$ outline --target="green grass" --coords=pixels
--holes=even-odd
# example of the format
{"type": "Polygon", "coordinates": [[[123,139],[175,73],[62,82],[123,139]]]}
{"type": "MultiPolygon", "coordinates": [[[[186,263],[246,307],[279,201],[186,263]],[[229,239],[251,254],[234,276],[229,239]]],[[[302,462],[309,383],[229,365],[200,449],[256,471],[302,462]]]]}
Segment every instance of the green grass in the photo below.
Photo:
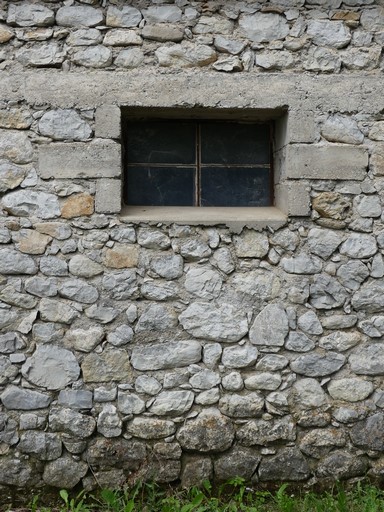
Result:
{"type": "Polygon", "coordinates": [[[284,484],[276,492],[254,489],[246,486],[242,479],[236,478],[214,490],[209,482],[205,482],[201,488],[193,488],[189,490],[171,489],[148,483],[141,484],[118,491],[105,489],[89,494],[82,492],[72,495],[64,489],[59,492],[58,501],[52,506],[43,506],[43,497],[34,496],[28,505],[20,509],[10,506],[2,510],[29,512],[384,512],[384,491],[372,485],[359,483],[353,487],[347,489],[339,483],[327,492],[302,491],[294,493],[288,484],[284,484]]]}

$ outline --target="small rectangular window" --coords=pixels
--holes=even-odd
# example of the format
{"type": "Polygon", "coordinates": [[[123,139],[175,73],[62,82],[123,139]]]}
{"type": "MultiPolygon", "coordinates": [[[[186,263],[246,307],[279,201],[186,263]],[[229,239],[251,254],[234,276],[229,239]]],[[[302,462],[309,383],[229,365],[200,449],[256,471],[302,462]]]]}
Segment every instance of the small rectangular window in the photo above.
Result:
{"type": "Polygon", "coordinates": [[[161,119],[126,119],[124,130],[125,173],[124,178],[124,199],[126,204],[134,206],[171,206],[244,207],[272,206],[273,202],[273,183],[271,151],[272,123],[262,123],[215,120],[161,119]]]}

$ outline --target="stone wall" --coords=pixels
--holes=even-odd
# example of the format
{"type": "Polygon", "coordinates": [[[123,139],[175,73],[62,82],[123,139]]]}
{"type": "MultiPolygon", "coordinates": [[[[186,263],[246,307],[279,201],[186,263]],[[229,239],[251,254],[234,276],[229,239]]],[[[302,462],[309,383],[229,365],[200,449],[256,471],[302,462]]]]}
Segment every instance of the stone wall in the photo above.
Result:
{"type": "Polygon", "coordinates": [[[384,192],[384,103],[382,92],[383,1],[368,0],[187,1],[41,1],[0,2],[0,486],[32,487],[45,485],[70,488],[80,483],[87,489],[147,478],[162,482],[180,481],[187,486],[208,478],[220,481],[238,475],[252,482],[287,481],[315,482],[321,480],[383,475],[384,469],[384,350],[384,232],[381,213],[384,192]],[[224,212],[218,221],[201,222],[190,212],[171,222],[157,213],[146,219],[121,207],[121,152],[120,111],[139,108],[209,109],[223,115],[249,111],[264,118],[277,119],[275,140],[276,198],[279,214],[269,221],[270,211],[240,212],[235,222],[224,212]]]}

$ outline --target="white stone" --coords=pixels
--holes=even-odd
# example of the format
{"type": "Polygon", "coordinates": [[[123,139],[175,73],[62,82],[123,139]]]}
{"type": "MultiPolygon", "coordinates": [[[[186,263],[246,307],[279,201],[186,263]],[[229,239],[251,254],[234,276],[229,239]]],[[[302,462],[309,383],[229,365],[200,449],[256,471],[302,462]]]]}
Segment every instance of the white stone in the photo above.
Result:
{"type": "Polygon", "coordinates": [[[370,218],[371,217],[376,218],[381,216],[382,212],[382,208],[379,196],[375,195],[361,195],[354,198],[353,204],[356,209],[361,217],[366,218],[366,217],[370,218]]]}
{"type": "Polygon", "coordinates": [[[101,43],[103,38],[102,33],[97,29],[91,28],[89,29],[82,29],[76,30],[70,33],[66,41],[69,44],[73,46],[89,46],[99,44],[101,43]]]}
{"type": "Polygon", "coordinates": [[[149,410],[153,414],[161,416],[178,416],[188,411],[192,406],[194,399],[194,394],[190,391],[162,391],[155,399],[149,410]]]}
{"type": "Polygon", "coordinates": [[[289,27],[285,18],[279,14],[271,13],[257,13],[252,15],[241,15],[239,21],[239,26],[242,32],[252,41],[256,43],[268,42],[280,39],[284,39],[289,33],[289,27]]]}
{"type": "Polygon", "coordinates": [[[116,58],[114,62],[117,66],[125,68],[134,68],[138,67],[143,63],[144,59],[144,55],[143,51],[138,48],[133,48],[120,51],[116,58]]]}
{"type": "Polygon", "coordinates": [[[123,27],[128,28],[135,27],[141,22],[142,16],[139,10],[133,7],[129,6],[125,6],[120,9],[113,6],[109,6],[107,10],[106,22],[107,26],[118,27],[123,27]]]}
{"type": "Polygon", "coordinates": [[[342,244],[339,249],[340,253],[347,256],[351,258],[355,258],[359,259],[368,257],[373,255],[377,252],[377,248],[376,241],[374,237],[370,235],[358,233],[351,233],[348,237],[342,244]]]}
{"type": "Polygon", "coordinates": [[[30,190],[16,190],[5,195],[2,200],[2,205],[5,210],[16,216],[29,217],[34,215],[42,219],[48,219],[60,216],[60,208],[57,196],[49,193],[30,190]]]}
{"type": "Polygon", "coordinates": [[[56,14],[56,21],[57,25],[72,27],[86,26],[91,27],[102,23],[104,18],[102,10],[89,6],[66,6],[59,8],[56,14]]]}
{"type": "Polygon", "coordinates": [[[171,46],[162,46],[155,50],[155,54],[158,60],[160,66],[171,67],[171,66],[184,67],[205,66],[210,64],[216,60],[216,53],[210,46],[199,44],[188,43],[182,44],[175,44],[171,46]]]}
{"type": "Polygon", "coordinates": [[[162,387],[159,381],[155,378],[151,376],[145,375],[141,375],[136,378],[135,384],[135,389],[137,393],[144,393],[153,396],[157,394],[161,391],[162,387]]]}
{"type": "Polygon", "coordinates": [[[197,267],[189,270],[186,275],[185,284],[185,289],[190,293],[204,299],[212,299],[218,296],[221,290],[222,284],[222,278],[218,272],[204,267],[197,267]]]}
{"type": "Polygon", "coordinates": [[[7,23],[23,27],[39,27],[53,25],[55,17],[54,11],[42,5],[23,3],[22,5],[10,4],[8,10],[7,23]]]}
{"type": "Polygon", "coordinates": [[[282,258],[281,263],[284,269],[287,273],[298,274],[315,274],[320,272],[322,268],[322,262],[318,258],[301,253],[296,256],[288,258],[282,258]]]}
{"type": "Polygon", "coordinates": [[[298,317],[298,327],[303,331],[308,334],[313,335],[319,335],[323,333],[323,329],[317,315],[314,311],[311,310],[298,317]]]}
{"type": "Polygon", "coordinates": [[[310,252],[319,256],[324,259],[328,259],[338,247],[342,242],[344,237],[339,231],[335,231],[327,229],[315,228],[310,228],[308,235],[308,245],[310,252]]]}
{"type": "Polygon", "coordinates": [[[356,121],[350,117],[336,114],[330,115],[321,128],[321,133],[324,138],[331,142],[335,142],[351,144],[361,144],[364,140],[364,135],[360,130],[356,121]]]}
{"type": "Polygon", "coordinates": [[[355,291],[359,289],[361,284],[369,275],[369,271],[367,267],[363,262],[351,260],[344,264],[339,267],[336,274],[338,278],[342,285],[351,290],[355,291]]]}
{"type": "Polygon", "coordinates": [[[279,304],[269,304],[259,313],[250,329],[249,336],[250,341],[255,345],[261,345],[271,347],[284,345],[285,338],[288,333],[288,319],[284,308],[279,304]]]}
{"type": "Polygon", "coordinates": [[[103,68],[109,66],[112,62],[112,53],[110,49],[102,45],[95,45],[76,52],[73,57],[73,61],[75,64],[87,67],[99,68],[103,68]]]}
{"type": "Polygon", "coordinates": [[[351,39],[351,34],[349,28],[341,21],[315,20],[308,20],[307,33],[311,37],[314,44],[318,46],[329,46],[335,48],[342,48],[348,45],[351,39]]]}
{"type": "Polygon", "coordinates": [[[56,140],[69,140],[82,141],[87,139],[92,135],[92,130],[88,123],[83,120],[75,110],[69,109],[58,109],[49,111],[43,115],[39,122],[39,130],[41,134],[56,140]]]}
{"type": "Polygon", "coordinates": [[[54,66],[56,67],[62,64],[66,56],[66,52],[57,42],[49,42],[40,45],[36,45],[30,48],[21,47],[16,53],[16,58],[22,65],[26,66],[39,67],[54,66]]]}
{"type": "Polygon", "coordinates": [[[280,387],[282,380],[280,375],[276,373],[272,373],[264,372],[265,373],[260,373],[249,376],[250,377],[245,378],[244,383],[246,389],[253,390],[261,390],[274,391],[280,387]]]}
{"type": "Polygon", "coordinates": [[[222,358],[222,364],[228,368],[243,368],[248,367],[254,365],[256,361],[258,356],[258,352],[257,348],[249,344],[245,344],[240,346],[238,345],[224,348],[222,358]]]}
{"type": "Polygon", "coordinates": [[[131,362],[133,367],[137,370],[142,371],[175,368],[181,367],[200,362],[202,349],[201,344],[194,340],[185,340],[152,345],[134,346],[132,351],[131,362]]]}
{"type": "Polygon", "coordinates": [[[193,375],[189,380],[189,382],[194,389],[201,390],[206,390],[211,389],[216,386],[220,384],[221,380],[219,374],[208,369],[202,369],[202,370],[193,375]]]}

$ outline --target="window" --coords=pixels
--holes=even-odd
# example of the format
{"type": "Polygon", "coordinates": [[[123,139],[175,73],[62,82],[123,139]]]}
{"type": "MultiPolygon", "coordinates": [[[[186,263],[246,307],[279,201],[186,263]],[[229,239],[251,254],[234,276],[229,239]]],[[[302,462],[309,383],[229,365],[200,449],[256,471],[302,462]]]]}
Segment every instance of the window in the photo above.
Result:
{"type": "Polygon", "coordinates": [[[273,205],[272,143],[272,122],[258,123],[251,121],[212,119],[172,119],[147,117],[142,119],[124,118],[123,131],[125,157],[124,192],[124,200],[127,205],[136,206],[242,207],[260,207],[273,205]]]}

